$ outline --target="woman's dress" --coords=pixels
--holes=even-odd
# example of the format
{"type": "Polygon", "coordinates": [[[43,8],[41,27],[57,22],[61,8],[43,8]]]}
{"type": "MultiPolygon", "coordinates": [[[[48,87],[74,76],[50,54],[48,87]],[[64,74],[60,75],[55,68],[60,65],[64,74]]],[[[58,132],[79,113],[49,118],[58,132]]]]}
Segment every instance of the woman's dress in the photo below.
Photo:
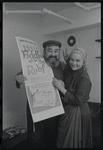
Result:
{"type": "Polygon", "coordinates": [[[81,69],[75,71],[70,68],[70,66],[68,66],[64,71],[64,79],[65,87],[67,90],[67,91],[64,96],[63,103],[65,114],[61,115],[60,118],[58,130],[57,148],[92,148],[92,131],[91,118],[89,106],[88,107],[87,101],[89,100],[89,96],[91,89],[91,87],[92,85],[88,74],[87,71],[82,68],[79,68],[81,69]]]}

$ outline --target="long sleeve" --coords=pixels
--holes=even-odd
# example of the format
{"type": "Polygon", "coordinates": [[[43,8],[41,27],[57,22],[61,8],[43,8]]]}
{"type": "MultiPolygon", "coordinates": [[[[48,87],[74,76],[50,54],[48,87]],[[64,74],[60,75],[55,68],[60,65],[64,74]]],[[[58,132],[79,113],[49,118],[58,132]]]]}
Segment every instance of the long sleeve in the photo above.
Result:
{"type": "Polygon", "coordinates": [[[19,82],[15,79],[16,75],[18,75],[22,74],[22,70],[16,74],[14,78],[16,82],[16,86],[19,90],[20,86],[19,82]]]}
{"type": "Polygon", "coordinates": [[[84,77],[83,77],[79,79],[76,85],[76,90],[74,94],[70,91],[66,90],[68,91],[66,92],[64,98],[64,102],[69,103],[76,106],[80,106],[82,103],[86,102],[89,98],[89,94],[91,90],[91,83],[89,79],[90,78],[84,77]]]}

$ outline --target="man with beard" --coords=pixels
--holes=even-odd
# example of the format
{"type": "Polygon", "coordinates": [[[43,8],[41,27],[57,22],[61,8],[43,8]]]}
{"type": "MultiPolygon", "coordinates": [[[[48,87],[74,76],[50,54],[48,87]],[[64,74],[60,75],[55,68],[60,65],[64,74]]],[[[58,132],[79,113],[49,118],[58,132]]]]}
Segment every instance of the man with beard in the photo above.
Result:
{"type": "MultiPolygon", "coordinates": [[[[60,60],[60,49],[62,45],[59,41],[51,40],[50,40],[43,43],[43,49],[44,47],[43,54],[44,58],[47,64],[47,65],[51,67],[54,74],[54,77],[62,81],[63,79],[63,70],[65,67],[65,63],[61,61],[60,60]]],[[[35,123],[35,133],[39,133],[40,134],[39,136],[41,140],[45,145],[45,147],[55,148],[56,147],[57,137],[58,126],[59,116],[57,116],[35,123]]],[[[27,101],[27,135],[30,140],[32,140],[33,126],[33,121],[31,115],[29,106],[27,101]]],[[[18,73],[17,73],[15,77],[16,84],[17,88],[20,88],[20,85],[27,79],[25,78],[27,77],[23,76],[22,71],[18,73]]],[[[62,98],[63,94],[59,92],[60,94],[61,100],[62,98]]]]}

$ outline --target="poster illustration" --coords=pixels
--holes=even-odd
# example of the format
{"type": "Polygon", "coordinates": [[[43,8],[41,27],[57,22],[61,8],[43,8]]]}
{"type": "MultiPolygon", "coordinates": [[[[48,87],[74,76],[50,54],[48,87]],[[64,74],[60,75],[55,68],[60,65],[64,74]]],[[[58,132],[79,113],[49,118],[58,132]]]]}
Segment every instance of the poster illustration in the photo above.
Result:
{"type": "Polygon", "coordinates": [[[39,47],[37,43],[31,40],[20,37],[16,37],[15,36],[18,47],[21,60],[22,70],[23,70],[23,74],[27,79],[25,82],[25,86],[28,100],[32,116],[34,122],[38,122],[38,121],[46,119],[64,113],[64,111],[59,94],[57,89],[52,85],[52,81],[53,73],[51,67],[48,66],[45,61],[42,54],[39,49],[39,47]]]}
{"type": "Polygon", "coordinates": [[[31,93],[33,96],[33,108],[39,106],[55,106],[56,98],[54,89],[51,83],[52,82],[45,82],[47,83],[42,83],[38,84],[34,85],[36,84],[29,86],[30,88],[31,93]]]}

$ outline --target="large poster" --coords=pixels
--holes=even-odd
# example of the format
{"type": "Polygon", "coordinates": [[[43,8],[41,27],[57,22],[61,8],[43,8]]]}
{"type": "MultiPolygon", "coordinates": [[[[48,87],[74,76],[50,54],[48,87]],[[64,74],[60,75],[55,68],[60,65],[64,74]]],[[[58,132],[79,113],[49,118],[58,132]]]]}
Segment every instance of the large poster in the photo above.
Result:
{"type": "Polygon", "coordinates": [[[39,49],[39,47],[37,43],[28,39],[27,39],[20,37],[16,37],[16,39],[20,55],[23,73],[23,74],[27,79],[27,81],[25,81],[25,86],[28,100],[32,117],[34,122],[37,122],[51,117],[59,115],[64,113],[64,111],[59,94],[58,90],[52,85],[52,81],[53,73],[51,67],[48,66],[45,61],[42,54],[39,49]]]}

